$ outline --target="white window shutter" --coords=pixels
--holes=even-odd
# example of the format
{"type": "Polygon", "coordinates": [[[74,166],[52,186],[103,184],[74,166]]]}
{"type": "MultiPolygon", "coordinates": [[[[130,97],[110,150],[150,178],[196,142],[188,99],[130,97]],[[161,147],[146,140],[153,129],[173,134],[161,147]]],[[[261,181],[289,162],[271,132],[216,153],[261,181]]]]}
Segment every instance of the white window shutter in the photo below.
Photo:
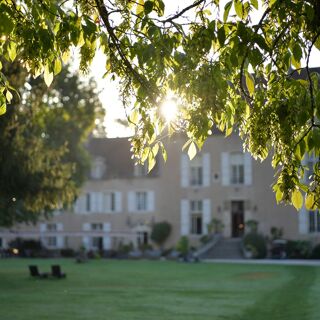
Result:
{"type": "Polygon", "coordinates": [[[248,186],[252,185],[252,158],[250,154],[251,153],[246,152],[244,155],[244,165],[245,181],[245,185],[248,186]]]}
{"type": "Polygon", "coordinates": [[[91,227],[90,223],[83,223],[83,231],[90,231],[91,227]]]}
{"type": "Polygon", "coordinates": [[[300,211],[298,217],[299,229],[299,233],[302,234],[308,234],[309,225],[308,224],[308,216],[309,212],[307,211],[305,207],[303,207],[300,211]]]}
{"type": "Polygon", "coordinates": [[[46,232],[47,231],[47,227],[45,223],[40,223],[39,229],[40,227],[40,232],[46,232]]]}
{"type": "Polygon", "coordinates": [[[60,249],[64,247],[65,243],[64,238],[63,236],[57,236],[57,248],[61,248],[60,249]]]}
{"type": "Polygon", "coordinates": [[[155,196],[154,191],[148,191],[147,194],[147,210],[151,212],[153,212],[155,209],[155,196]]]}
{"type": "Polygon", "coordinates": [[[190,228],[189,208],[189,200],[185,199],[182,199],[181,201],[180,224],[180,231],[182,236],[184,235],[188,235],[189,233],[190,228]]]}
{"type": "Polygon", "coordinates": [[[202,155],[202,161],[203,171],[202,169],[203,175],[203,185],[204,187],[208,187],[210,186],[211,176],[210,156],[209,152],[202,155]]]}
{"type": "Polygon", "coordinates": [[[222,152],[221,155],[221,172],[222,178],[221,176],[222,185],[225,186],[229,186],[230,184],[230,166],[229,157],[229,153],[225,152],[222,152]]]}
{"type": "Polygon", "coordinates": [[[83,247],[84,245],[85,249],[90,249],[90,237],[86,236],[85,235],[82,239],[83,247]]]}
{"type": "Polygon", "coordinates": [[[181,154],[181,173],[180,171],[181,177],[181,187],[188,187],[189,183],[189,159],[187,155],[185,154],[181,154]]]}
{"type": "Polygon", "coordinates": [[[121,192],[115,192],[115,212],[121,212],[122,210],[122,196],[121,192]]]}
{"type": "Polygon", "coordinates": [[[204,199],[203,202],[203,212],[202,227],[203,233],[206,234],[208,233],[208,225],[211,221],[211,200],[209,199],[204,199]]]}
{"type": "Polygon", "coordinates": [[[135,198],[135,192],[131,191],[129,191],[128,194],[128,210],[129,212],[133,212],[136,211],[135,198]]]}
{"type": "Polygon", "coordinates": [[[111,247],[111,240],[109,236],[104,236],[103,239],[103,249],[105,250],[109,250],[111,247]]]}
{"type": "Polygon", "coordinates": [[[110,223],[104,223],[103,226],[103,231],[107,233],[108,232],[110,232],[111,228],[111,227],[110,223]]]}
{"type": "Polygon", "coordinates": [[[63,223],[57,223],[57,231],[61,232],[62,230],[63,232],[63,223]]]}
{"type": "Polygon", "coordinates": [[[77,213],[81,214],[86,213],[86,197],[84,195],[80,195],[82,196],[79,196],[75,204],[75,213],[77,213]]]}

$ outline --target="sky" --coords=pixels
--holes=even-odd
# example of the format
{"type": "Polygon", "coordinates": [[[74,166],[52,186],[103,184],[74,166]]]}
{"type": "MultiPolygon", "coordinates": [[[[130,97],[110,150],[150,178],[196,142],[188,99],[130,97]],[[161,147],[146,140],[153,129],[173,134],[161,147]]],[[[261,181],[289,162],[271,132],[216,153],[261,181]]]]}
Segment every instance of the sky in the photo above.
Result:
{"type": "MultiPolygon", "coordinates": [[[[102,52],[98,52],[91,66],[91,70],[90,75],[94,77],[98,85],[100,92],[100,98],[102,103],[106,110],[105,127],[106,125],[107,136],[111,138],[129,136],[133,133],[130,129],[123,126],[115,121],[118,119],[126,119],[125,111],[119,96],[119,87],[117,81],[113,81],[109,78],[103,78],[105,71],[105,59],[102,52]]],[[[166,9],[165,16],[185,7],[192,3],[193,1],[178,0],[172,1],[165,1],[166,9]]],[[[316,49],[312,51],[310,59],[310,67],[316,67],[320,66],[320,52],[316,49]]],[[[258,22],[262,13],[262,10],[258,10],[254,16],[253,23],[258,22]]],[[[222,9],[227,1],[227,0],[222,0],[220,6],[222,9]]]]}

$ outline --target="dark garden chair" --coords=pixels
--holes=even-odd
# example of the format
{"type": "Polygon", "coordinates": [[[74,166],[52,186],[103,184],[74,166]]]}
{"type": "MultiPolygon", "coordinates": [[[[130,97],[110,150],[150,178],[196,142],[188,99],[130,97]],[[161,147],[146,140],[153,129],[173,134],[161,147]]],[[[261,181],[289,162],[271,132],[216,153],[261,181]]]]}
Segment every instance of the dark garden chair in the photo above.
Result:
{"type": "Polygon", "coordinates": [[[52,273],[51,274],[53,277],[61,279],[61,278],[65,278],[66,276],[66,274],[61,272],[61,268],[60,265],[52,265],[51,268],[52,273]]]}
{"type": "Polygon", "coordinates": [[[48,273],[40,273],[38,267],[35,265],[29,265],[30,276],[34,278],[39,278],[43,279],[44,278],[48,278],[48,273]]]}

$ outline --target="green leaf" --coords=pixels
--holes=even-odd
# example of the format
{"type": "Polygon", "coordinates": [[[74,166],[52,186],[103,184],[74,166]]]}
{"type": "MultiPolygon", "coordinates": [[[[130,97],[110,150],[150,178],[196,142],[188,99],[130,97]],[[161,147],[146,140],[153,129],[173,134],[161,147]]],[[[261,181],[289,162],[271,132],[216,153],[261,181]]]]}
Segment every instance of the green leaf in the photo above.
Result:
{"type": "Polygon", "coordinates": [[[300,61],[302,57],[302,50],[299,44],[297,43],[295,43],[292,49],[292,51],[294,58],[297,62],[301,62],[300,61]]]}
{"type": "Polygon", "coordinates": [[[294,206],[297,210],[301,209],[303,204],[303,197],[301,193],[298,189],[294,189],[296,190],[293,190],[291,197],[291,201],[294,206]]]}
{"type": "Polygon", "coordinates": [[[194,142],[192,141],[190,144],[189,148],[188,149],[188,155],[190,160],[191,160],[196,156],[197,152],[196,146],[194,142]]]}
{"type": "Polygon", "coordinates": [[[192,141],[192,139],[190,139],[183,145],[182,150],[182,151],[186,149],[190,144],[192,141]]]}
{"type": "Polygon", "coordinates": [[[238,15],[238,17],[242,19],[243,17],[243,5],[241,1],[239,0],[235,0],[234,3],[235,10],[237,15],[238,15]]]}
{"type": "Polygon", "coordinates": [[[252,75],[248,72],[247,71],[245,76],[246,84],[248,90],[251,96],[252,94],[253,96],[255,84],[254,83],[254,79],[252,75]]]}
{"type": "Polygon", "coordinates": [[[232,6],[232,1],[229,1],[225,6],[224,8],[223,21],[226,22],[228,18],[230,10],[232,6]]]}
{"type": "Polygon", "coordinates": [[[6,104],[2,104],[0,107],[0,116],[6,113],[6,104]]]}
{"type": "Polygon", "coordinates": [[[218,40],[221,47],[224,45],[226,38],[224,27],[223,26],[219,28],[218,33],[218,40]]]}
{"type": "Polygon", "coordinates": [[[0,13],[0,34],[9,35],[12,31],[14,27],[14,23],[5,13],[1,12],[0,13]]]}
{"type": "Polygon", "coordinates": [[[150,14],[148,13],[152,12],[153,8],[153,2],[151,1],[146,1],[144,5],[144,10],[145,14],[150,14]]]}
{"type": "Polygon", "coordinates": [[[251,0],[251,3],[253,7],[257,10],[259,9],[259,7],[258,0],[251,0]]]}
{"type": "Polygon", "coordinates": [[[315,202],[315,198],[313,193],[309,193],[311,194],[306,195],[305,202],[305,206],[307,210],[313,210],[314,208],[315,202]]]}

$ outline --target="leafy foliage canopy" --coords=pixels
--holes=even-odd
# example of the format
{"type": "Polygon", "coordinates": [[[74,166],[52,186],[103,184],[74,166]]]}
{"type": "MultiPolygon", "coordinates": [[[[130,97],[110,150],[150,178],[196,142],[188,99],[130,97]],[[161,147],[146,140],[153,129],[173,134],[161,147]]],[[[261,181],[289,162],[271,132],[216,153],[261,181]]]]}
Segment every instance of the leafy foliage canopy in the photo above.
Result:
{"type": "MultiPolygon", "coordinates": [[[[61,69],[62,62],[67,60],[74,45],[79,48],[81,57],[80,68],[86,71],[98,48],[106,55],[106,73],[121,79],[123,101],[130,109],[129,120],[135,128],[136,134],[132,140],[133,151],[140,160],[149,162],[149,170],[154,166],[156,153],[161,152],[166,159],[166,151],[160,138],[164,131],[185,131],[189,139],[186,145],[191,158],[212,132],[212,128],[217,128],[229,135],[236,130],[243,140],[244,149],[249,150],[254,157],[263,160],[271,153],[272,164],[277,171],[274,189],[277,201],[292,202],[297,209],[302,207],[304,193],[307,209],[319,207],[320,184],[319,158],[320,138],[320,102],[319,75],[309,68],[310,55],[315,48],[320,49],[320,2],[316,0],[233,0],[225,2],[217,0],[203,0],[191,1],[175,13],[167,14],[165,2],[161,0],[126,0],[30,1],[0,0],[0,53],[8,60],[20,60],[34,76],[43,73],[47,86],[61,69]],[[168,91],[176,96],[180,106],[179,119],[167,125],[158,108],[167,97],[168,91]],[[303,161],[305,154],[314,155],[316,160],[312,172],[308,171],[303,161]],[[307,66],[302,70],[301,65],[304,60],[307,66]]],[[[0,89],[0,113],[5,113],[6,105],[11,103],[14,90],[2,71],[0,89]]]]}

